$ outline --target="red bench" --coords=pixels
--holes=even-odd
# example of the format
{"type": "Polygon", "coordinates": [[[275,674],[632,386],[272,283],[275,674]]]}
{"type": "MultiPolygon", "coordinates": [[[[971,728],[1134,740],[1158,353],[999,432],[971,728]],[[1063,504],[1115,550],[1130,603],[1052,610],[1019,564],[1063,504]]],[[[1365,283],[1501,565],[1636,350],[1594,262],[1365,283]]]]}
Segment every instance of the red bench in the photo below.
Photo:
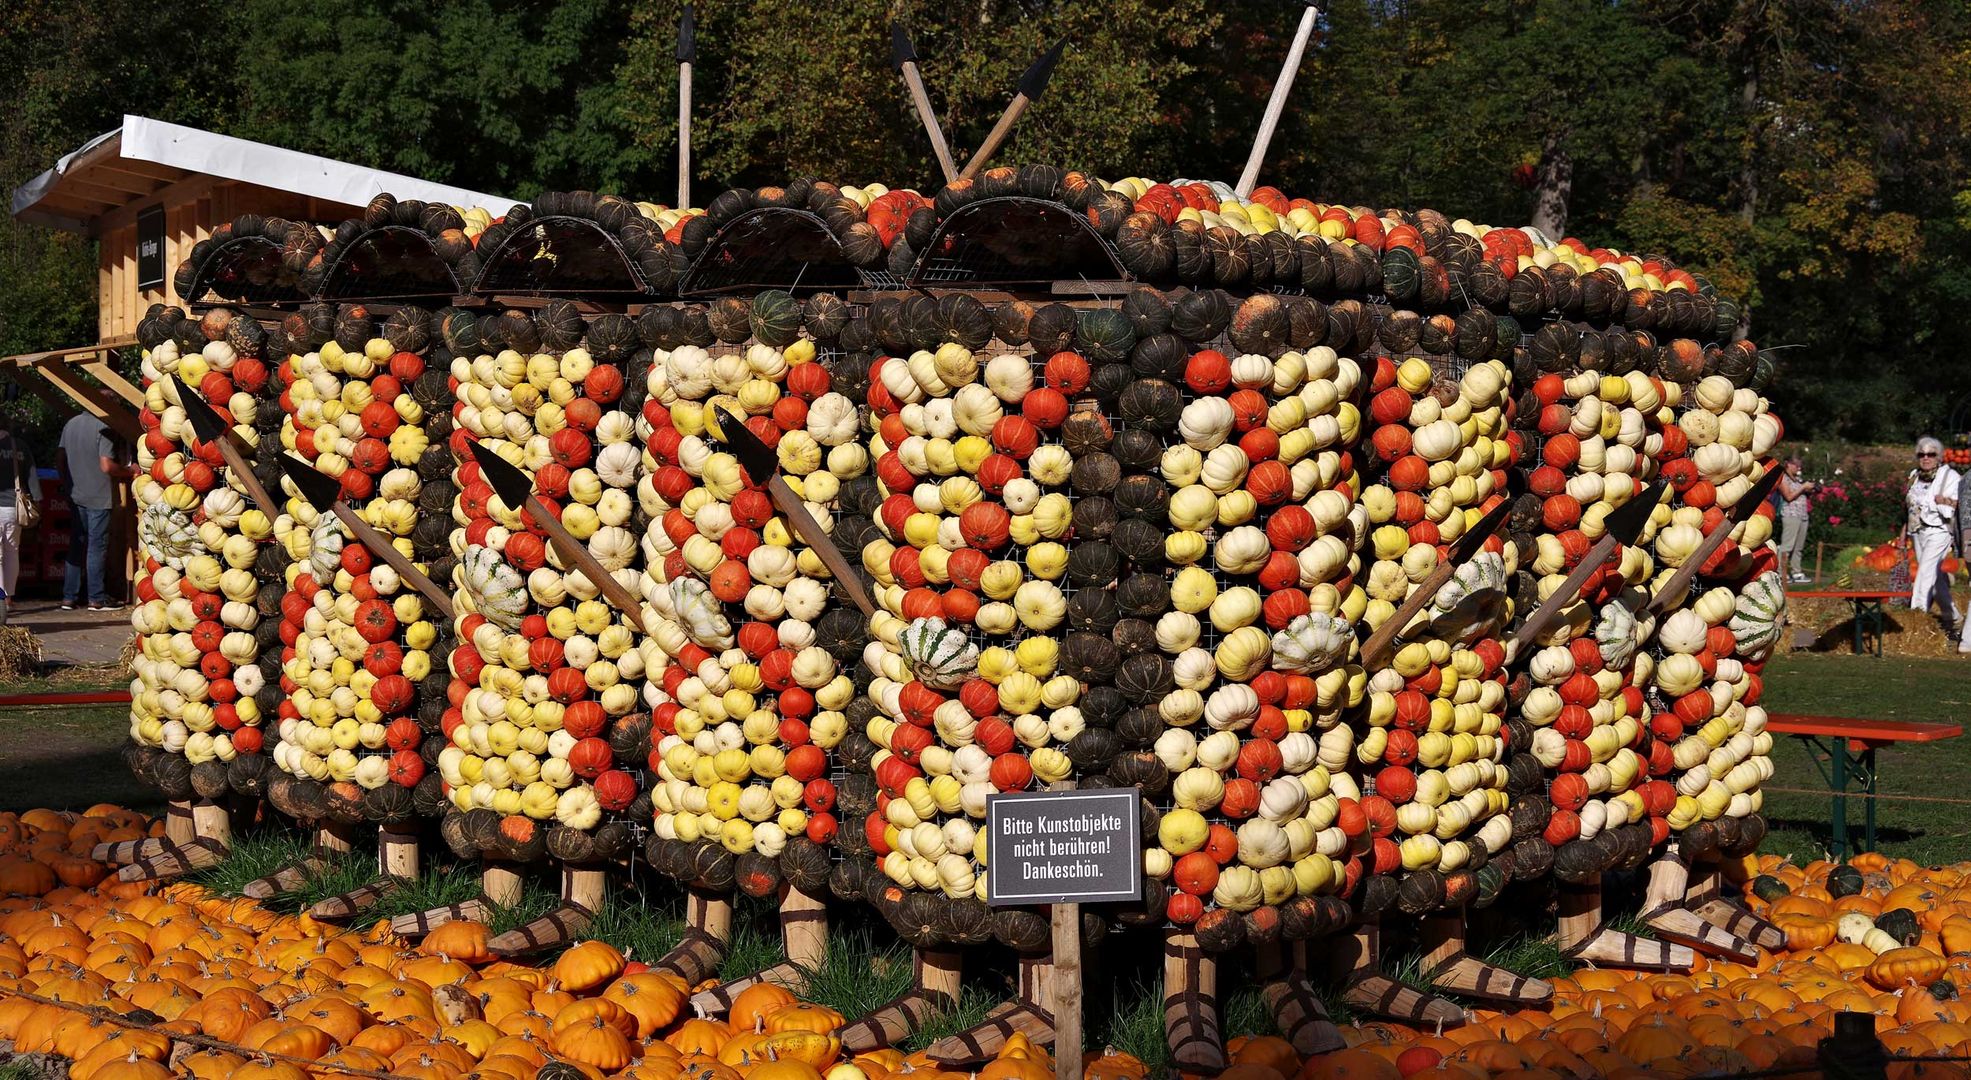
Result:
{"type": "Polygon", "coordinates": [[[1786,592],[1787,600],[1804,599],[1836,599],[1849,601],[1853,608],[1855,652],[1858,656],[1871,650],[1879,658],[1882,654],[1882,646],[1886,622],[1885,603],[1896,600],[1907,601],[1910,595],[1909,591],[1865,590],[1802,590],[1786,592]],[[1873,639],[1873,649],[1869,650],[1866,646],[1867,639],[1873,639]]]}
{"type": "Polygon", "coordinates": [[[1815,750],[1813,759],[1832,791],[1831,850],[1837,860],[1845,854],[1847,843],[1847,798],[1850,776],[1861,782],[1858,794],[1865,799],[1865,823],[1861,850],[1872,850],[1876,839],[1876,749],[1900,743],[1929,743],[1963,735],[1961,724],[1918,721],[1882,720],[1795,714],[1769,713],[1766,728],[1769,732],[1796,736],[1815,750]]]}

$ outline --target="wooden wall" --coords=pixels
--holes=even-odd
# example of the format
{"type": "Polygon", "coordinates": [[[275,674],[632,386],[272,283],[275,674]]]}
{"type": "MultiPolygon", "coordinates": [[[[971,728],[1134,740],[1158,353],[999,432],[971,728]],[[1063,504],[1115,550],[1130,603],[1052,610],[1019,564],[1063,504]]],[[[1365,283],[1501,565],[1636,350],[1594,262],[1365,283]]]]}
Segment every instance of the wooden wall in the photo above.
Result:
{"type": "Polygon", "coordinates": [[[94,222],[99,244],[99,341],[132,337],[150,303],[185,304],[172,285],[175,272],[195,244],[209,236],[213,227],[248,212],[332,225],[361,211],[357,208],[245,183],[208,177],[194,177],[164,189],[158,198],[143,199],[108,213],[94,222]],[[161,287],[139,292],[136,246],[138,213],[161,204],[165,210],[165,281],[161,287]]]}

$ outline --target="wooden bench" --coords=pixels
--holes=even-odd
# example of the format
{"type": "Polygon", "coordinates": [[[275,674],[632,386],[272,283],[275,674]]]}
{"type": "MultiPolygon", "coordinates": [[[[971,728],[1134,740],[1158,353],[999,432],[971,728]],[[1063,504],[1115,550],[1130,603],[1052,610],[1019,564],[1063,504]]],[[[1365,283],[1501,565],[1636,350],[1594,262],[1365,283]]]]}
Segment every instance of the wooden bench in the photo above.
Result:
{"type": "Polygon", "coordinates": [[[1787,600],[1804,599],[1832,599],[1849,601],[1853,608],[1854,650],[1857,656],[1871,650],[1877,657],[1881,657],[1886,621],[1885,603],[1896,600],[1908,601],[1909,591],[1865,590],[1802,590],[1786,592],[1787,600]],[[1872,639],[1872,650],[1866,646],[1872,639]]]}
{"type": "Polygon", "coordinates": [[[1900,743],[1928,743],[1960,736],[1964,732],[1961,724],[1917,721],[1881,720],[1795,714],[1769,713],[1766,731],[1798,737],[1812,748],[1814,761],[1832,791],[1831,850],[1837,861],[1847,852],[1847,799],[1851,777],[1861,784],[1857,792],[1865,801],[1865,823],[1861,850],[1872,850],[1876,840],[1876,798],[1877,786],[1876,749],[1900,743]]]}

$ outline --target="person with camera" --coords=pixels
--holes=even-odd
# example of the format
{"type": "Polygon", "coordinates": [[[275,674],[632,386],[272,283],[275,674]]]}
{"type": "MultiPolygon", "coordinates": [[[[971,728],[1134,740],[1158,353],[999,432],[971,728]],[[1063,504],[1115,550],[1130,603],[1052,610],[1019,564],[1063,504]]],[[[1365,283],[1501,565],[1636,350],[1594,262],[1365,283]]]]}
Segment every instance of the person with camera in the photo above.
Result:
{"type": "Polygon", "coordinates": [[[1802,479],[1803,461],[1797,455],[1787,459],[1775,490],[1780,529],[1779,555],[1783,566],[1788,567],[1792,583],[1804,583],[1810,580],[1803,570],[1802,559],[1809,521],[1809,496],[1821,487],[1820,482],[1802,479]]]}
{"type": "Polygon", "coordinates": [[[1953,547],[1960,486],[1960,474],[1942,463],[1942,445],[1937,439],[1925,436],[1916,444],[1916,467],[1910,472],[1906,500],[1906,535],[1916,555],[1917,566],[1909,600],[1910,610],[1928,613],[1934,600],[1941,605],[1940,617],[1948,636],[1958,636],[1957,615],[1951,596],[1949,577],[1940,566],[1953,547]]]}

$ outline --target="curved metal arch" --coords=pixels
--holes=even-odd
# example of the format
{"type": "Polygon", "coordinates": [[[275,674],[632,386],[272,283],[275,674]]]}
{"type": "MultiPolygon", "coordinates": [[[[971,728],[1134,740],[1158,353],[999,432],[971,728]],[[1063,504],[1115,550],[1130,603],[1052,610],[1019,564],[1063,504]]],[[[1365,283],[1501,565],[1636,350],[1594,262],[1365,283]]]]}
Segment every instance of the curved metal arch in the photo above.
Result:
{"type": "Polygon", "coordinates": [[[460,284],[453,270],[436,251],[432,238],[421,229],[402,225],[386,225],[367,230],[338,251],[333,262],[325,268],[317,294],[319,299],[333,301],[403,299],[442,297],[448,299],[458,294],[460,284]]]}
{"type": "Polygon", "coordinates": [[[790,207],[756,207],[727,222],[708,242],[679,281],[679,296],[701,296],[728,292],[799,288],[813,290],[855,288],[866,284],[866,275],[848,259],[838,240],[816,213],[790,207]]]}
{"type": "Polygon", "coordinates": [[[208,292],[226,302],[265,303],[301,303],[312,299],[300,276],[290,272],[284,265],[282,245],[262,235],[233,236],[214,247],[193,271],[189,289],[181,298],[188,303],[203,300],[208,292]]]}
{"type": "Polygon", "coordinates": [[[470,291],[480,295],[505,294],[584,297],[598,296],[649,295],[652,291],[618,239],[593,221],[563,214],[532,218],[506,237],[493,252],[481,254],[482,267],[470,291]]]}
{"type": "Polygon", "coordinates": [[[1113,246],[1099,235],[1085,217],[1056,202],[1024,196],[1005,196],[979,200],[960,207],[942,220],[911,269],[907,286],[972,286],[1041,285],[1064,280],[1135,280],[1122,266],[1113,246]]]}

